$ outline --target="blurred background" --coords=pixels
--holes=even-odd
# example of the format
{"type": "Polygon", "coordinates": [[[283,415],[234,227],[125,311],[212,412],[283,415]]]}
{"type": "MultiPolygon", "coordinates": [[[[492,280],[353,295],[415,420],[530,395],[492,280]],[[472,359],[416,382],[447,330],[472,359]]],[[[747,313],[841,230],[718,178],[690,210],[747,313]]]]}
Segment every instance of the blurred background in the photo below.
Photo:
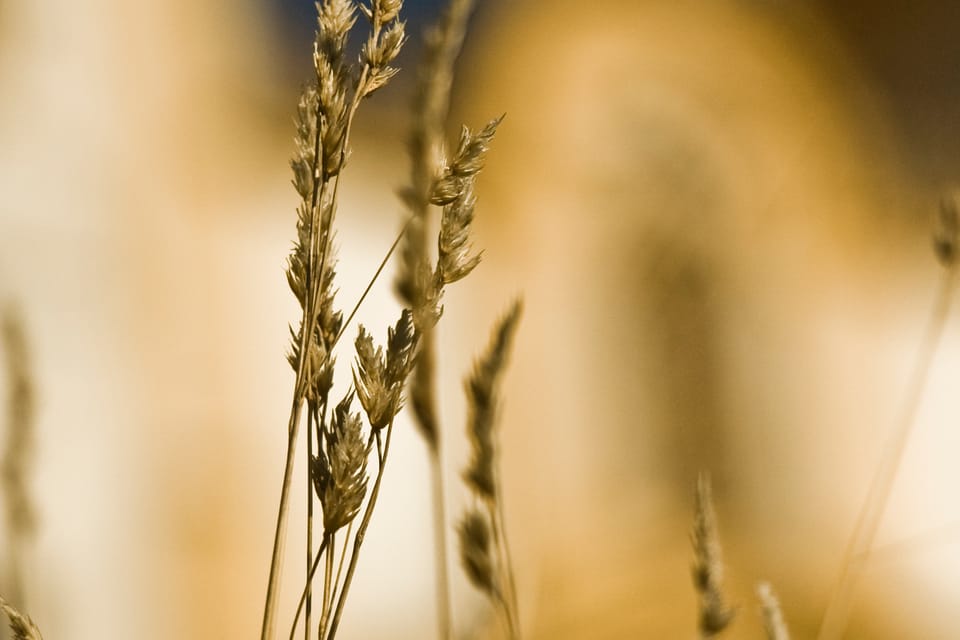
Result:
{"type": "MultiPolygon", "coordinates": [[[[507,302],[521,292],[527,306],[506,385],[502,429],[507,516],[517,567],[523,625],[530,638],[693,638],[697,619],[688,539],[697,471],[712,473],[730,593],[740,612],[730,637],[761,638],[753,585],[764,578],[776,587],[795,638],[813,637],[880,452],[901,405],[941,274],[930,250],[931,217],[960,172],[958,3],[764,0],[571,0],[487,0],[477,12],[460,65],[451,133],[507,112],[481,183],[476,232],[486,260],[475,273],[447,293],[440,341],[450,521],[466,501],[458,475],[467,458],[461,380],[507,302]]],[[[0,0],[0,300],[16,303],[24,317],[37,400],[31,489],[39,522],[26,556],[25,604],[48,638],[254,638],[259,627],[279,491],[292,377],[283,355],[298,311],[282,271],[293,238],[296,200],[288,168],[298,87],[309,77],[313,6],[301,0],[203,0],[132,3],[115,0],[0,0]]],[[[856,597],[849,638],[954,638],[960,569],[959,431],[960,330],[951,318],[877,542],[856,597]]],[[[425,446],[404,422],[344,620],[343,638],[426,638],[434,635],[433,561],[429,479],[425,446]]],[[[354,301],[399,229],[411,84],[422,29],[441,3],[409,0],[405,72],[360,111],[339,214],[340,304],[354,301]]],[[[483,630],[491,615],[463,578],[452,554],[457,628],[463,635],[483,630]]],[[[359,315],[379,338],[398,313],[387,276],[359,315]]],[[[283,603],[289,612],[298,590],[303,531],[292,524],[283,603]]]]}

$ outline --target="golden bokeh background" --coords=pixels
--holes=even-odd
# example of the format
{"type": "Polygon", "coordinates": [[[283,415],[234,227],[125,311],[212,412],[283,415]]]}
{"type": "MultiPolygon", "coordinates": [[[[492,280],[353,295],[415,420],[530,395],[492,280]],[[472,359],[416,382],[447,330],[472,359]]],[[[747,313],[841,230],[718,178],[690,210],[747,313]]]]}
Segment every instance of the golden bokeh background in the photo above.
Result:
{"type": "MultiPolygon", "coordinates": [[[[457,476],[466,456],[461,379],[495,319],[517,293],[527,301],[502,415],[504,478],[524,629],[531,638],[693,638],[696,620],[688,536],[697,471],[712,472],[731,595],[740,610],[730,638],[761,638],[753,585],[764,578],[774,583],[795,638],[814,638],[851,528],[903,396],[940,276],[930,248],[930,218],[960,169],[958,7],[948,2],[885,3],[769,0],[488,1],[479,10],[460,66],[453,119],[475,125],[507,112],[481,183],[476,228],[485,263],[446,296],[441,361],[450,519],[466,501],[457,476]]],[[[283,356],[296,308],[282,272],[293,234],[295,198],[287,170],[297,85],[308,74],[309,30],[293,3],[211,0],[130,3],[117,0],[0,0],[0,298],[17,301],[27,321],[39,399],[32,485],[41,524],[28,555],[28,609],[49,638],[254,638],[262,611],[292,380],[283,356]]],[[[951,318],[879,536],[859,589],[849,638],[953,638],[960,566],[958,487],[960,332],[951,318]]],[[[403,424],[344,621],[343,638],[430,638],[434,632],[433,554],[426,452],[415,431],[403,424]]],[[[339,301],[354,301],[399,228],[403,213],[395,194],[408,172],[403,148],[412,74],[406,73],[362,110],[341,192],[339,301]]],[[[457,626],[465,636],[483,629],[489,614],[452,562],[457,626]]],[[[379,336],[397,312],[386,277],[359,318],[379,336]]],[[[288,608],[301,578],[303,532],[291,527],[284,596],[288,608]]],[[[411,5],[410,68],[430,3],[411,5]]]]}

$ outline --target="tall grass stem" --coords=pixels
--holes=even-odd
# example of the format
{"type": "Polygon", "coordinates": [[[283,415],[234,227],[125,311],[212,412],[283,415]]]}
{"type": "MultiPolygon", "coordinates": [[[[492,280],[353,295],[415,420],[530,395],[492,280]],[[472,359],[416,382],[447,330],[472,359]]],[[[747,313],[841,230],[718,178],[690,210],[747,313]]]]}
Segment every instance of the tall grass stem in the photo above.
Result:
{"type": "Polygon", "coordinates": [[[955,263],[943,271],[933,307],[908,384],[902,407],[891,435],[884,448],[843,557],[840,575],[836,583],[817,636],[818,640],[838,640],[845,631],[851,611],[855,591],[864,566],[869,560],[876,535],[883,518],[906,449],[915,426],[917,413],[926,388],[933,361],[942,339],[957,284],[958,267],[955,263]]]}

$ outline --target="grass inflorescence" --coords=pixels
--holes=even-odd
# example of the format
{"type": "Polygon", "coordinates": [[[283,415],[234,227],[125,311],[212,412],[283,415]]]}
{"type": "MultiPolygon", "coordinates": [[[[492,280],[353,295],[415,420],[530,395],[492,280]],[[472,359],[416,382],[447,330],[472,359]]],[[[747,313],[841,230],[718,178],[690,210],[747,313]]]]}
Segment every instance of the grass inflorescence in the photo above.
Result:
{"type": "Polygon", "coordinates": [[[461,562],[472,584],[489,598],[503,617],[511,638],[520,638],[520,629],[517,596],[512,563],[506,532],[499,464],[498,438],[496,432],[500,402],[500,385],[522,311],[521,303],[517,300],[494,328],[490,345],[475,364],[465,383],[468,406],[467,432],[471,445],[471,459],[463,474],[464,480],[474,497],[475,504],[467,509],[459,525],[461,562]]]}
{"type": "MultiPolygon", "coordinates": [[[[415,368],[418,373],[412,391],[414,413],[434,456],[439,522],[444,521],[438,429],[432,393],[432,333],[442,314],[444,288],[465,278],[480,262],[480,253],[472,249],[472,225],[476,205],[475,182],[500,119],[496,119],[475,133],[465,127],[454,151],[447,159],[442,140],[453,67],[472,4],[454,0],[431,35],[421,76],[411,148],[414,162],[411,185],[402,193],[411,215],[347,319],[335,300],[336,252],[333,242],[340,178],[349,158],[352,123],[363,100],[388,83],[397,72],[393,64],[406,40],[402,0],[327,0],[317,3],[318,19],[313,58],[316,78],[304,87],[299,101],[292,180],[299,197],[295,242],[288,260],[287,281],[301,309],[301,321],[292,329],[288,360],[296,376],[287,433],[287,449],[261,633],[262,640],[273,638],[296,447],[305,421],[307,468],[306,562],[305,585],[288,634],[293,639],[302,616],[305,638],[313,636],[315,598],[320,595],[317,636],[329,640],[336,637],[365,538],[382,486],[397,414],[403,408],[408,379],[415,368]],[[338,403],[330,400],[337,372],[335,349],[377,277],[401,241],[403,258],[396,289],[405,307],[381,346],[364,326],[358,327],[350,388],[338,403]],[[348,41],[358,19],[367,21],[367,34],[357,66],[347,60],[348,41]],[[440,209],[435,259],[427,252],[428,214],[432,206],[440,209]],[[315,518],[323,531],[315,542],[315,518]]],[[[438,566],[439,625],[442,637],[451,637],[444,544],[441,539],[438,566]]]]}
{"type": "Polygon", "coordinates": [[[709,477],[702,473],[697,484],[694,526],[691,535],[695,558],[693,572],[694,585],[699,597],[699,618],[698,627],[701,638],[705,640],[715,637],[727,628],[734,618],[735,610],[726,604],[726,598],[722,590],[723,574],[723,564],[712,494],[712,489],[709,477]]]}
{"type": "MultiPolygon", "coordinates": [[[[384,86],[397,71],[392,65],[406,40],[404,21],[399,19],[402,0],[374,0],[369,6],[349,0],[327,0],[317,3],[317,27],[313,56],[315,79],[306,85],[299,100],[295,154],[292,163],[294,186],[300,197],[294,245],[288,262],[287,281],[303,312],[297,329],[291,329],[292,343],[288,359],[296,375],[288,428],[288,444],[261,633],[262,639],[273,637],[294,459],[301,421],[306,420],[308,469],[305,633],[309,637],[312,619],[314,562],[327,555],[319,635],[335,635],[362,539],[362,531],[369,523],[383,471],[386,453],[379,458],[376,477],[342,586],[331,582],[335,532],[351,523],[360,511],[367,487],[366,456],[400,408],[399,392],[404,380],[369,379],[367,368],[376,352],[364,329],[357,342],[360,378],[366,383],[355,390],[368,416],[376,408],[369,434],[364,434],[359,415],[351,412],[352,391],[331,411],[329,395],[334,383],[335,364],[334,349],[346,328],[342,311],[336,308],[333,283],[336,261],[333,240],[340,176],[349,156],[352,124],[362,101],[384,86]],[[348,38],[360,15],[369,23],[358,66],[347,60],[348,38]],[[313,521],[315,498],[323,509],[323,534],[320,548],[313,550],[313,521]]],[[[390,376],[401,376],[404,372],[391,369],[390,376]]],[[[400,357],[390,350],[389,359],[400,357]]],[[[341,558],[348,552],[344,545],[341,558]]]]}
{"type": "Polygon", "coordinates": [[[781,609],[779,601],[769,583],[764,582],[757,585],[757,595],[760,601],[764,629],[767,640],[790,640],[790,636],[781,609]]]}

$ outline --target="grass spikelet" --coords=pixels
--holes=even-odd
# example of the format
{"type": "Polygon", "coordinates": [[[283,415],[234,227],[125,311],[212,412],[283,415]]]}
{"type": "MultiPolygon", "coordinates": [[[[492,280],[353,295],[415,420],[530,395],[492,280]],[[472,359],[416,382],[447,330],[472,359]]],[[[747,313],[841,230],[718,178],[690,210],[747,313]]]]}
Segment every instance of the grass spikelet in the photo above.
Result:
{"type": "Polygon", "coordinates": [[[482,169],[493,138],[504,116],[492,120],[481,130],[475,133],[466,127],[462,127],[458,148],[453,158],[443,169],[442,174],[434,186],[430,196],[431,203],[442,207],[452,203],[461,196],[464,190],[472,186],[471,181],[482,169]]]}
{"type": "Polygon", "coordinates": [[[13,635],[13,640],[43,640],[39,629],[28,616],[24,616],[0,596],[0,607],[8,619],[11,631],[13,635]]]}
{"type": "Polygon", "coordinates": [[[359,4],[371,25],[371,32],[363,47],[361,55],[366,73],[359,87],[360,96],[366,97],[385,85],[399,70],[391,65],[399,54],[406,40],[405,23],[398,19],[402,4],[402,0],[373,0],[370,7],[359,4]]]}
{"type": "Polygon", "coordinates": [[[357,363],[354,373],[354,382],[361,404],[366,412],[371,426],[375,431],[379,431],[391,422],[401,407],[403,386],[412,365],[416,341],[410,310],[404,310],[395,327],[388,331],[388,346],[385,354],[382,347],[374,348],[372,338],[361,325],[356,343],[357,363]]]}
{"type": "Polygon", "coordinates": [[[443,284],[450,284],[464,278],[478,265],[481,259],[481,253],[473,253],[470,243],[470,227],[473,221],[476,202],[472,181],[468,181],[455,199],[445,207],[441,223],[441,230],[438,243],[440,257],[437,270],[438,278],[443,284]]]}
{"type": "Polygon", "coordinates": [[[464,474],[465,481],[477,493],[485,499],[497,500],[496,465],[496,447],[494,432],[499,402],[499,385],[523,307],[519,301],[514,303],[495,329],[491,343],[484,355],[475,362],[473,371],[465,384],[468,401],[468,433],[472,446],[472,458],[464,474]]]}
{"type": "Polygon", "coordinates": [[[445,286],[463,279],[480,263],[481,255],[472,251],[471,233],[477,199],[475,193],[475,182],[501,117],[492,121],[477,135],[464,128],[458,152],[452,163],[439,169],[440,177],[428,188],[426,202],[421,201],[416,185],[406,192],[406,198],[412,209],[412,218],[406,233],[408,237],[404,250],[404,265],[397,283],[397,290],[402,299],[412,304],[415,325],[421,333],[428,333],[443,312],[440,304],[445,286]],[[431,204],[443,207],[437,241],[438,254],[436,268],[431,270],[424,239],[412,237],[422,231],[426,223],[426,207],[431,204]]]}
{"type": "Polygon", "coordinates": [[[764,628],[767,640],[790,640],[790,636],[782,614],[780,604],[769,583],[763,582],[757,586],[757,594],[761,604],[761,610],[764,628]]]}
{"type": "Polygon", "coordinates": [[[464,278],[480,263],[481,253],[473,253],[470,243],[470,235],[476,201],[474,190],[477,174],[481,169],[491,141],[502,118],[491,121],[479,134],[472,134],[467,128],[463,129],[458,152],[452,163],[447,167],[444,175],[434,187],[431,197],[431,203],[444,206],[438,243],[439,254],[436,279],[444,284],[450,284],[464,278]]]}
{"type": "Polygon", "coordinates": [[[315,489],[323,510],[323,525],[326,533],[333,533],[345,526],[354,519],[361,507],[365,496],[368,481],[367,470],[367,459],[369,452],[362,430],[362,422],[359,414],[350,412],[353,396],[350,392],[335,409],[329,427],[322,433],[325,449],[321,448],[313,459],[312,474],[315,489]]]}
{"type": "Polygon", "coordinates": [[[424,57],[418,68],[418,78],[413,107],[413,124],[408,145],[411,161],[411,183],[401,194],[410,211],[412,220],[405,233],[399,272],[396,283],[397,292],[403,302],[412,308],[421,306],[427,279],[423,278],[424,272],[431,272],[427,250],[428,214],[432,191],[444,170],[442,158],[443,133],[448,117],[454,65],[462,47],[468,20],[474,6],[474,0],[452,0],[446,7],[437,24],[428,29],[425,35],[424,57]]]}
{"type": "Polygon", "coordinates": [[[726,604],[722,590],[723,572],[722,555],[718,535],[709,477],[705,474],[701,474],[698,479],[697,486],[694,524],[691,536],[695,559],[692,572],[694,585],[699,596],[699,609],[698,628],[702,639],[706,640],[715,637],[728,627],[736,612],[726,604]]]}
{"type": "Polygon", "coordinates": [[[478,509],[471,509],[465,514],[458,527],[461,560],[465,571],[471,583],[479,590],[492,598],[499,598],[500,594],[497,585],[498,581],[495,577],[495,561],[492,554],[491,543],[492,532],[487,516],[478,509]]]}

